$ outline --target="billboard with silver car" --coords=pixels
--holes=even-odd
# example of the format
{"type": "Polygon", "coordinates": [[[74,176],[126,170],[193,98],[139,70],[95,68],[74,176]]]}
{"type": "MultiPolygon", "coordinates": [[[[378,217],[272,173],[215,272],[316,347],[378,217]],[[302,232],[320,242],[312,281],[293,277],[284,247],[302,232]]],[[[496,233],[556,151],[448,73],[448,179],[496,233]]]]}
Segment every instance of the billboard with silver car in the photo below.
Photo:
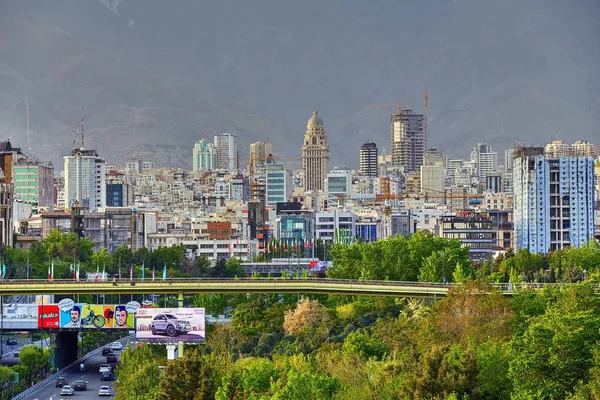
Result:
{"type": "Polygon", "coordinates": [[[181,341],[189,343],[203,343],[205,340],[205,308],[138,308],[136,312],[136,339],[151,342],[173,343],[181,341]]]}

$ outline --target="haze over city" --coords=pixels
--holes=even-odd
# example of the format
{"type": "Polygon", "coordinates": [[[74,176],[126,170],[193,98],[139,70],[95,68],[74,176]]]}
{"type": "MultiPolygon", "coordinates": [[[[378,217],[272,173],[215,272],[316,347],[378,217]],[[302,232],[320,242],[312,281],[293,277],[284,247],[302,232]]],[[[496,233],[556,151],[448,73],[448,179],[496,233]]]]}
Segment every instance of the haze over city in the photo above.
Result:
{"type": "Polygon", "coordinates": [[[567,0],[297,1],[21,0],[0,4],[0,399],[94,398],[179,400],[184,399],[360,400],[383,399],[461,400],[600,399],[600,3],[596,0],[567,0]]]}

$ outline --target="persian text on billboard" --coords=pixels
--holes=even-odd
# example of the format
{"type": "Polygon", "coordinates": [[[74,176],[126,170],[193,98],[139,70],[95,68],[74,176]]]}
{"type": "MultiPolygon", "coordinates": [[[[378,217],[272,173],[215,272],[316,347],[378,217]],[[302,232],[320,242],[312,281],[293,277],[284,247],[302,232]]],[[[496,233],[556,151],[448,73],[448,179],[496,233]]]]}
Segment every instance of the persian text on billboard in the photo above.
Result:
{"type": "Polygon", "coordinates": [[[205,341],[205,308],[139,308],[136,312],[136,339],[152,342],[176,342],[181,341],[191,343],[200,343],[205,341]]]}

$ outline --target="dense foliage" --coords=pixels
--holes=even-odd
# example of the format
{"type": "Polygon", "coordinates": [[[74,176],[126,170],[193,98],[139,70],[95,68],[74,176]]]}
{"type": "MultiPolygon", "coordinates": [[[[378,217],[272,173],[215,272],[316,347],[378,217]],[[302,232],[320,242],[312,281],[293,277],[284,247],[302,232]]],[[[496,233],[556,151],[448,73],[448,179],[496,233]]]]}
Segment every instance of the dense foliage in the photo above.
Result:
{"type": "Polygon", "coordinates": [[[127,352],[118,371],[117,399],[325,399],[600,399],[600,353],[600,301],[589,282],[534,291],[526,288],[510,299],[483,283],[472,282],[452,290],[448,297],[439,301],[365,297],[333,296],[302,297],[299,302],[272,295],[249,295],[234,313],[231,325],[209,325],[206,345],[186,348],[184,357],[168,362],[162,348],[150,346],[139,347],[127,352]],[[158,364],[166,366],[161,374],[158,364]]]}
{"type": "MultiPolygon", "coordinates": [[[[186,299],[186,304],[205,307],[208,314],[234,313],[230,325],[207,325],[207,345],[187,347],[183,357],[167,363],[164,347],[145,345],[124,353],[118,372],[117,399],[397,399],[600,399],[600,302],[591,284],[600,282],[600,248],[594,243],[541,255],[524,250],[506,252],[495,259],[472,263],[461,243],[419,233],[406,237],[396,236],[372,243],[357,242],[349,245],[317,246],[322,254],[333,261],[328,278],[462,283],[441,300],[319,295],[299,298],[296,294],[196,295],[186,299]],[[513,283],[519,292],[510,299],[487,284],[496,282],[513,283]],[[571,284],[535,290],[522,282],[559,282],[571,284]]],[[[71,278],[73,263],[81,263],[83,276],[105,268],[112,275],[126,274],[132,266],[134,276],[150,278],[152,269],[167,269],[167,277],[237,277],[245,275],[238,259],[222,260],[215,262],[190,256],[193,249],[177,246],[152,250],[142,248],[134,252],[124,246],[111,255],[103,249],[93,253],[91,241],[55,231],[30,251],[6,249],[7,278],[33,277],[46,279],[48,266],[54,261],[56,277],[71,278]]],[[[47,362],[46,354],[23,349],[19,374],[32,380],[44,375],[47,362]]],[[[283,252],[290,257],[306,254],[308,249],[284,247],[283,252]]],[[[282,256],[281,244],[267,253],[267,258],[282,256]]],[[[174,299],[163,298],[168,306],[175,306],[174,299]]]]}

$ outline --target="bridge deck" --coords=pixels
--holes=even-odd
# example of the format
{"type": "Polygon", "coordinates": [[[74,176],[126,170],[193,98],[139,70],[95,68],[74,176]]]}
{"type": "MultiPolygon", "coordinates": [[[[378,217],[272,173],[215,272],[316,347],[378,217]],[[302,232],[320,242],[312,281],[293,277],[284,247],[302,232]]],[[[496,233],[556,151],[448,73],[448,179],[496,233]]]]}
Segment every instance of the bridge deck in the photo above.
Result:
{"type": "MultiPolygon", "coordinates": [[[[445,296],[455,284],[387,281],[370,281],[319,279],[246,278],[241,279],[171,279],[154,281],[137,279],[111,282],[99,282],[64,280],[56,280],[52,282],[45,280],[12,280],[0,282],[0,295],[49,294],[61,294],[65,295],[82,294],[170,294],[181,293],[185,294],[208,293],[316,293],[358,295],[429,297],[445,296]]],[[[546,285],[557,286],[561,284],[492,284],[505,295],[512,295],[515,288],[540,288],[546,285]]]]}

